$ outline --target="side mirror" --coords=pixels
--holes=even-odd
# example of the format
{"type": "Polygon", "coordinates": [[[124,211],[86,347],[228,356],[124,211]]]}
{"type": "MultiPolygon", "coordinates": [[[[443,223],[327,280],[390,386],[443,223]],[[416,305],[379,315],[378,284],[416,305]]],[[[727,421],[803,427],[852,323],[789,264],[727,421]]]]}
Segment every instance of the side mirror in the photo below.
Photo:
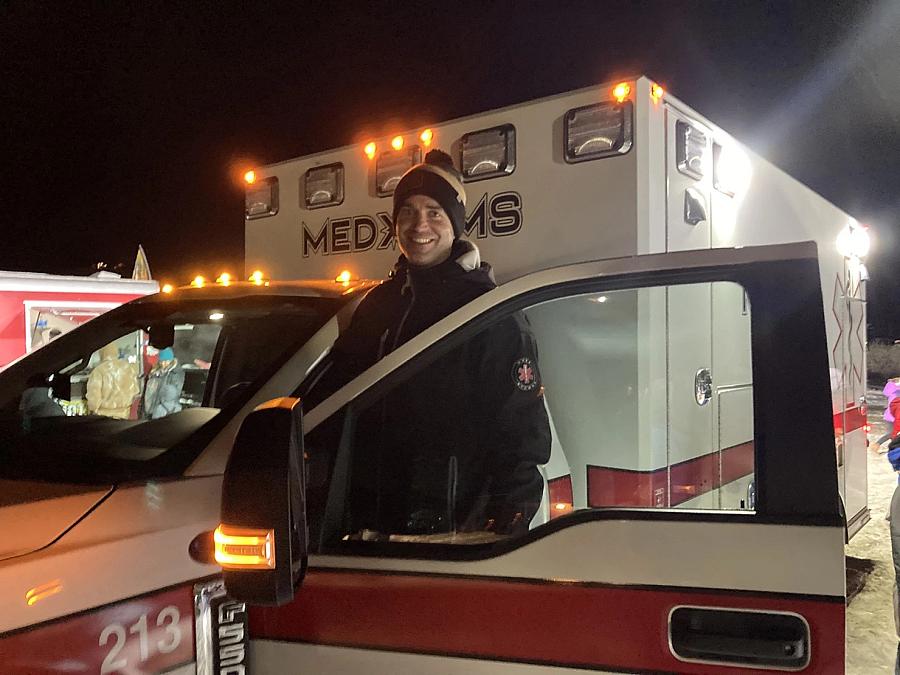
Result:
{"type": "Polygon", "coordinates": [[[157,323],[150,326],[148,330],[149,344],[156,349],[160,350],[174,346],[175,332],[174,324],[168,323],[157,323]]]}
{"type": "Polygon", "coordinates": [[[244,419],[236,438],[223,480],[221,508],[221,523],[214,533],[216,562],[223,567],[226,591],[234,600],[254,605],[281,605],[293,600],[295,588],[301,583],[306,571],[308,544],[308,532],[306,519],[305,480],[301,407],[299,399],[281,398],[262,404],[244,419]]]}

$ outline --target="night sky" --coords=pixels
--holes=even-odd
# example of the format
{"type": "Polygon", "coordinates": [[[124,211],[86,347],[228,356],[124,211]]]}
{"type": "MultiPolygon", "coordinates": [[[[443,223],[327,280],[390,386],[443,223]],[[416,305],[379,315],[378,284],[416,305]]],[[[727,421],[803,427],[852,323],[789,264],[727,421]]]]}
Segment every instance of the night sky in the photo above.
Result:
{"type": "Polygon", "coordinates": [[[6,2],[0,8],[0,125],[2,129],[2,211],[0,215],[0,269],[87,274],[96,262],[132,262],[138,242],[145,246],[155,278],[185,280],[199,271],[243,268],[243,190],[235,179],[243,166],[278,161],[406,128],[457,117],[644,72],[755,150],[872,228],[874,243],[870,260],[870,337],[900,337],[900,294],[895,290],[900,257],[900,1],[849,2],[816,0],[808,2],[646,2],[198,3],[187,8],[178,4],[6,2]]]}

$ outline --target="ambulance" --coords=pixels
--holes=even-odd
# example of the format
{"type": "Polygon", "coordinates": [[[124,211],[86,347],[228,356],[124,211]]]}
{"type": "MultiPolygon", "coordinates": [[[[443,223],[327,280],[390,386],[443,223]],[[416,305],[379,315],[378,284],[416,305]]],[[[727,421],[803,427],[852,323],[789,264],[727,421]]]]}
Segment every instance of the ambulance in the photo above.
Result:
{"type": "Polygon", "coordinates": [[[756,155],[647,78],[640,76],[253,170],[246,192],[246,282],[224,277],[130,302],[63,336],[0,374],[1,493],[0,653],[9,672],[389,673],[770,672],[841,673],[845,662],[844,542],[867,520],[864,449],[865,227],[756,155]],[[542,507],[525,532],[454,531],[423,535],[348,529],[356,421],[417,372],[513,314],[524,316],[533,331],[552,440],[542,507]],[[432,146],[451,152],[468,185],[467,234],[494,268],[500,285],[425,331],[310,408],[332,345],[366,292],[384,277],[398,254],[391,233],[391,192],[400,176],[432,146]],[[110,344],[138,383],[138,403],[122,417],[53,414],[61,401],[83,400],[110,344]],[[144,405],[154,377],[177,393],[177,410],[144,405]]]}

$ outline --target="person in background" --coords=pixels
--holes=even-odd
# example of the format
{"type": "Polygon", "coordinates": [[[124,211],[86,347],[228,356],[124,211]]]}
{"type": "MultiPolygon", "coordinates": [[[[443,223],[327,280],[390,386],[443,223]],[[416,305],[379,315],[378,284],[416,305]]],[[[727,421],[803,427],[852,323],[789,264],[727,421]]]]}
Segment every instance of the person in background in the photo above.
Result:
{"type": "MultiPolygon", "coordinates": [[[[895,574],[895,583],[893,593],[893,602],[895,626],[898,638],[898,645],[897,658],[895,664],[895,674],[900,675],[900,476],[898,474],[898,484],[893,493],[888,516],[891,539],[892,558],[895,574]]],[[[900,397],[895,390],[895,396],[890,399],[887,410],[893,418],[893,425],[891,431],[891,441],[888,447],[887,457],[895,471],[900,474],[900,397]]]]}
{"type": "Polygon", "coordinates": [[[180,411],[182,407],[180,401],[185,379],[185,372],[180,368],[172,348],[165,348],[159,351],[159,358],[148,374],[144,392],[143,407],[145,418],[158,419],[180,411]]]}
{"type": "Polygon", "coordinates": [[[870,443],[869,449],[881,453],[886,451],[881,448],[884,443],[892,438],[894,434],[891,426],[894,422],[896,417],[891,410],[891,404],[900,394],[900,378],[887,379],[883,392],[887,399],[887,404],[882,418],[888,423],[888,431],[876,440],[870,443]]]}
{"type": "Polygon", "coordinates": [[[139,377],[135,365],[120,357],[117,344],[113,342],[99,349],[100,362],[91,372],[87,380],[86,395],[89,412],[94,414],[123,419],[130,419],[132,402],[140,392],[139,377]]]}

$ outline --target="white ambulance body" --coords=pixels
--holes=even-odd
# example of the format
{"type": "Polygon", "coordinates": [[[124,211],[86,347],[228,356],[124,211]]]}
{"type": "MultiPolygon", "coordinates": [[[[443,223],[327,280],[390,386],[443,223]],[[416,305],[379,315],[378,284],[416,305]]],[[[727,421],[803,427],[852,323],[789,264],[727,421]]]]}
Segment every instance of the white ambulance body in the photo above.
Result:
{"type": "MultiPolygon", "coordinates": [[[[747,152],[747,182],[727,195],[712,187],[712,142],[740,150],[729,138],[640,77],[618,103],[604,86],[433,127],[433,147],[480,149],[478,164],[499,175],[468,183],[471,234],[504,283],[424,331],[321,402],[302,410],[303,435],[286,445],[271,398],[313,395],[331,346],[371,281],[332,281],[341,271],[381,279],[396,257],[390,235],[390,197],[376,197],[378,165],[355,146],[262,169],[248,195],[247,266],[272,278],[183,289],[135,300],[69,332],[0,373],[0,600],[0,658],[5,672],[400,673],[747,672],[843,673],[845,597],[843,490],[851,529],[865,518],[865,474],[855,483],[855,401],[862,354],[844,338],[861,335],[859,259],[834,254],[835,240],[851,220],[820,198],[747,152]],[[356,419],[418,370],[515,311],[531,322],[553,439],[544,508],[525,532],[512,537],[474,531],[420,536],[344,531],[356,419]],[[145,381],[156,365],[147,356],[170,342],[184,378],[178,412],[155,418],[134,405],[127,419],[47,413],[95,369],[112,343],[145,381]],[[263,548],[250,575],[263,590],[272,574],[307,570],[301,586],[278,590],[279,607],[248,607],[249,597],[226,598],[210,546],[230,487],[249,528],[270,527],[275,545],[263,548]],[[308,470],[306,507],[276,510],[288,471],[258,483],[273,461],[305,444],[295,459],[308,470]],[[271,518],[298,520],[305,512],[312,536],[305,566],[294,566],[296,548],[282,548],[286,529],[259,516],[267,508],[271,518]],[[228,461],[250,453],[250,476],[228,461]],[[326,445],[319,433],[335,429],[341,439],[326,445]],[[835,465],[835,420],[842,428],[835,465]],[[328,281],[279,282],[291,276],[328,281]],[[464,135],[496,127],[487,137],[464,135]]],[[[412,159],[410,155],[381,174],[385,193],[412,159]]],[[[239,563],[259,540],[237,540],[239,563]]],[[[848,246],[860,239],[856,226],[847,231],[848,246]]]]}
{"type": "MultiPolygon", "coordinates": [[[[858,257],[838,248],[838,238],[866,237],[853,218],[751,151],[699,114],[644,78],[589,88],[375,140],[370,147],[350,146],[257,169],[247,195],[246,270],[263,269],[275,279],[334,278],[346,269],[359,278],[384,278],[399,254],[391,235],[392,187],[403,171],[433,146],[449,152],[467,175],[467,236],[476,243],[500,283],[533,271],[589,260],[698,249],[815,241],[818,247],[829,344],[836,452],[850,538],[868,520],[865,413],[865,271],[858,257]]],[[[528,316],[536,332],[551,331],[562,322],[569,326],[573,343],[558,346],[564,355],[580,349],[584,361],[606,362],[607,381],[558,388],[548,375],[547,402],[552,419],[564,413],[573,401],[590,395],[607,414],[585,420],[555,453],[546,470],[551,489],[545,517],[587,506],[673,506],[732,509],[749,508],[753,498],[752,394],[748,343],[737,351],[725,351],[725,339],[750,320],[745,298],[739,289],[697,287],[642,294],[628,308],[606,306],[631,326],[621,340],[638,348],[624,351],[618,345],[586,345],[582,338],[591,328],[588,318],[535,310],[528,316]],[[692,322],[708,328],[702,341],[665,321],[666,308],[690,308],[692,322]],[[622,450],[597,467],[578,450],[599,437],[622,450]],[[640,377],[634,382],[616,381],[616,367],[626,356],[639,364],[640,377]],[[642,404],[624,416],[613,401],[639,394],[642,404]],[[685,419],[688,437],[666,434],[667,418],[685,419]],[[667,374],[691,385],[666,392],[666,363],[683,372],[667,374]]],[[[561,366],[558,354],[544,348],[540,362],[561,366]]]]}

